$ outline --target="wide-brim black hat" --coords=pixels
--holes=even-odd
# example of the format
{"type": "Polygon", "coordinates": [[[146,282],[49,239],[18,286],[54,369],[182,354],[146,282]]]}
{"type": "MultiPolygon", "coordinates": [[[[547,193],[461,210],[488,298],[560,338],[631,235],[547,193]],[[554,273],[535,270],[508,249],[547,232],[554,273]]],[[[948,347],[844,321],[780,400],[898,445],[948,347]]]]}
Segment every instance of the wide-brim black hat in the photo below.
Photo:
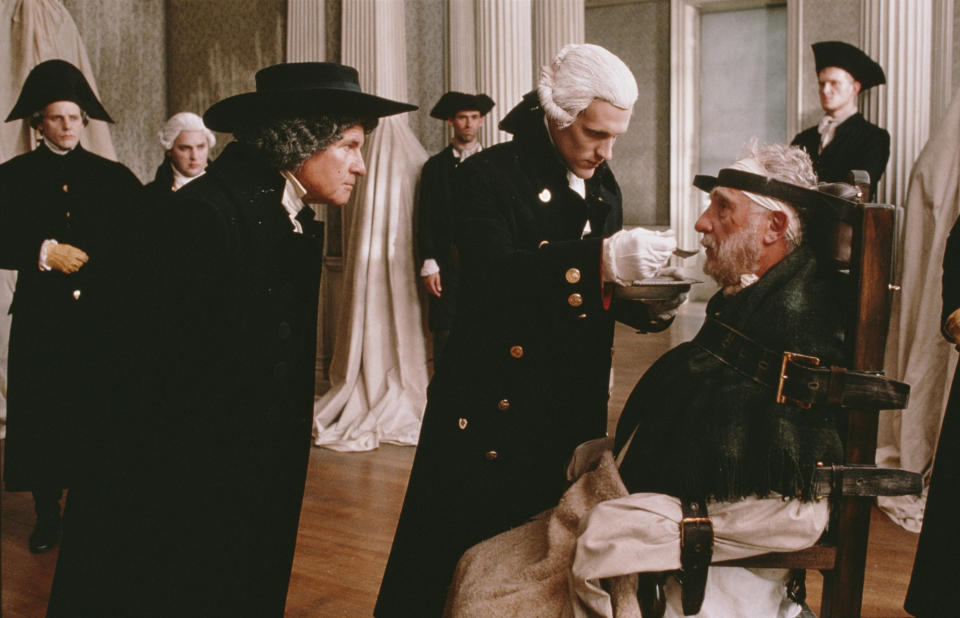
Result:
{"type": "Polygon", "coordinates": [[[861,84],[861,92],[874,86],[885,83],[885,75],[882,67],[857,47],[841,41],[825,41],[812,44],[817,73],[828,67],[838,67],[850,73],[853,78],[861,84]]]}
{"type": "Polygon", "coordinates": [[[693,182],[694,186],[708,193],[718,186],[741,190],[778,199],[798,209],[806,219],[821,219],[827,217],[844,221],[852,221],[856,203],[825,191],[804,187],[765,176],[730,168],[720,169],[718,176],[696,175],[693,182]]]}
{"type": "Polygon", "coordinates": [[[482,116],[487,114],[495,104],[493,100],[488,96],[482,93],[473,95],[455,91],[451,91],[444,94],[439,100],[433,108],[430,113],[432,117],[440,119],[448,119],[454,117],[459,111],[478,111],[482,116]]]}
{"type": "Polygon", "coordinates": [[[203,115],[204,124],[211,129],[230,133],[266,118],[322,113],[347,114],[361,118],[379,118],[417,109],[415,105],[391,100],[361,92],[356,69],[341,64],[324,62],[279,64],[262,69],[256,73],[256,91],[232,96],[213,104],[203,115]]]}
{"type": "Polygon", "coordinates": [[[32,69],[25,80],[16,104],[6,119],[7,122],[28,117],[34,113],[44,109],[48,104],[59,101],[70,101],[76,103],[91,118],[113,122],[79,69],[69,62],[59,59],[43,61],[32,69]]]}

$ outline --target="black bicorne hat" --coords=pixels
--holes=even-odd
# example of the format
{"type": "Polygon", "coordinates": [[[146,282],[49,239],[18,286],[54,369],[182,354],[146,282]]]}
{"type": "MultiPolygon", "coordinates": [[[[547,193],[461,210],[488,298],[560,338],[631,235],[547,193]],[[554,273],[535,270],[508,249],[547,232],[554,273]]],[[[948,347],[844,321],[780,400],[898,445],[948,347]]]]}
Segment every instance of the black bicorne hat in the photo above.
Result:
{"type": "Polygon", "coordinates": [[[16,104],[6,119],[7,122],[28,117],[34,113],[44,109],[48,104],[59,101],[70,101],[76,103],[91,118],[113,122],[79,69],[69,62],[59,59],[43,61],[32,69],[25,80],[16,104]]]}
{"type": "Polygon", "coordinates": [[[817,73],[828,67],[838,67],[850,73],[853,78],[861,84],[861,92],[874,86],[885,83],[885,75],[882,67],[858,48],[850,44],[839,41],[825,41],[812,44],[817,73]]]}
{"type": "Polygon", "coordinates": [[[415,105],[391,100],[362,92],[359,85],[358,72],[352,67],[328,62],[281,63],[256,72],[256,91],[232,96],[214,104],[202,115],[206,126],[216,131],[232,133],[238,129],[256,123],[264,118],[316,113],[350,114],[362,118],[379,118],[417,109],[415,105]]]}
{"type": "Polygon", "coordinates": [[[445,120],[454,117],[459,111],[478,111],[482,116],[487,114],[495,104],[493,100],[485,94],[479,94],[473,95],[455,91],[451,91],[444,94],[439,100],[433,108],[430,113],[432,117],[445,120]]]}

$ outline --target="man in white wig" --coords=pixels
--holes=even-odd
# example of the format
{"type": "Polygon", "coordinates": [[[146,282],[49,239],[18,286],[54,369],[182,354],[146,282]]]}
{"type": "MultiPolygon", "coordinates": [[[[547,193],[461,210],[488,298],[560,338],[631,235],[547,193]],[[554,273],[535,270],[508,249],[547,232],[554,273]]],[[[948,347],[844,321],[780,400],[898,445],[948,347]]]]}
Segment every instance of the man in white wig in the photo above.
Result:
{"type": "MultiPolygon", "coordinates": [[[[616,300],[612,302],[612,286],[656,275],[676,247],[673,236],[642,229],[622,230],[621,191],[608,165],[616,138],[626,132],[638,91],[630,69],[611,52],[594,45],[567,45],[542,72],[537,90],[526,95],[499,124],[513,139],[472,156],[458,167],[455,181],[461,201],[455,236],[461,267],[458,309],[443,363],[430,384],[424,422],[401,517],[375,611],[376,616],[439,616],[456,561],[467,547],[518,524],[555,503],[565,487],[564,466],[570,452],[580,442],[605,435],[616,300]]],[[[648,330],[666,328],[673,307],[652,307],[636,303],[642,310],[630,322],[648,330]]]]}
{"type": "Polygon", "coordinates": [[[838,405],[864,405],[865,399],[847,390],[857,381],[860,393],[882,390],[889,398],[880,407],[903,405],[906,388],[882,378],[851,371],[835,392],[829,367],[843,365],[844,351],[837,303],[805,237],[822,208],[851,208],[852,203],[819,192],[809,157],[798,147],[754,145],[747,156],[714,177],[697,176],[694,185],[710,193],[710,205],[695,225],[707,250],[705,271],[723,287],[707,304],[707,321],[693,340],[677,346],[661,357],[637,383],[619,420],[615,439],[580,445],[571,464],[571,478],[580,477],[551,514],[470,549],[459,564],[449,607],[450,615],[560,615],[595,616],[636,615],[637,605],[636,573],[642,573],[639,598],[651,601],[643,615],[650,616],[665,587],[667,615],[793,617],[800,611],[802,581],[779,569],[753,571],[735,567],[706,567],[713,561],[812,546],[828,522],[828,502],[815,500],[830,492],[829,470],[816,466],[842,463],[842,446],[837,430],[838,405]],[[780,365],[785,351],[815,356],[823,369],[780,365]],[[790,375],[781,404],[776,388],[782,371],[790,375]]]}
{"type": "Polygon", "coordinates": [[[165,158],[157,170],[154,180],[145,187],[157,197],[168,196],[189,182],[203,175],[209,162],[209,152],[216,144],[216,137],[204,124],[200,116],[190,112],[181,112],[172,116],[158,134],[161,145],[165,151],[165,158]]]}

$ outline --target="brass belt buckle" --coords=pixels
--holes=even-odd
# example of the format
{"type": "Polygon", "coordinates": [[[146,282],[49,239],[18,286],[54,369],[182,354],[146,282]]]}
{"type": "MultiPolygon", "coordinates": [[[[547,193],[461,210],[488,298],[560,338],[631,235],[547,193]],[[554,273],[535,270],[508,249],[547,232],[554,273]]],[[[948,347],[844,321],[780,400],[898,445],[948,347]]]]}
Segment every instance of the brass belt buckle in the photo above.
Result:
{"type": "MultiPolygon", "coordinates": [[[[806,365],[810,367],[818,367],[821,361],[818,357],[787,351],[783,351],[781,367],[776,394],[776,403],[781,404],[791,402],[791,399],[787,397],[783,394],[784,384],[787,378],[787,368],[789,363],[793,362],[806,365]]],[[[810,409],[813,404],[793,399],[792,403],[803,409],[810,409]]]]}
{"type": "Polygon", "coordinates": [[[680,541],[681,547],[686,547],[686,526],[691,525],[697,528],[704,526],[710,527],[712,533],[712,521],[710,517],[684,517],[680,523],[680,541]]]}

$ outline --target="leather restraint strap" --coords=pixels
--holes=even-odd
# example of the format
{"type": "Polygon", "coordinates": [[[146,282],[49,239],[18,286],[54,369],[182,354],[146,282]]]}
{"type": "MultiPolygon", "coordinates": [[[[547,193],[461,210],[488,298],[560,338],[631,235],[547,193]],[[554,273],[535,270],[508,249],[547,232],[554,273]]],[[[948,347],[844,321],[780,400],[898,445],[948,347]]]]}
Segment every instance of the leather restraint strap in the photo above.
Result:
{"type": "Polygon", "coordinates": [[[690,616],[698,613],[703,603],[708,570],[712,557],[714,537],[712,523],[708,516],[706,502],[683,500],[682,505],[683,518],[680,523],[680,548],[681,570],[674,574],[681,585],[681,598],[684,615],[690,616]]]}
{"type": "Polygon", "coordinates": [[[775,389],[777,403],[790,403],[806,409],[818,404],[837,405],[850,408],[901,409],[907,405],[910,388],[908,384],[889,379],[880,373],[849,370],[838,367],[820,368],[818,358],[789,351],[774,351],[753,340],[744,334],[714,318],[709,317],[692,342],[741,374],[758,383],[775,389]]]}

